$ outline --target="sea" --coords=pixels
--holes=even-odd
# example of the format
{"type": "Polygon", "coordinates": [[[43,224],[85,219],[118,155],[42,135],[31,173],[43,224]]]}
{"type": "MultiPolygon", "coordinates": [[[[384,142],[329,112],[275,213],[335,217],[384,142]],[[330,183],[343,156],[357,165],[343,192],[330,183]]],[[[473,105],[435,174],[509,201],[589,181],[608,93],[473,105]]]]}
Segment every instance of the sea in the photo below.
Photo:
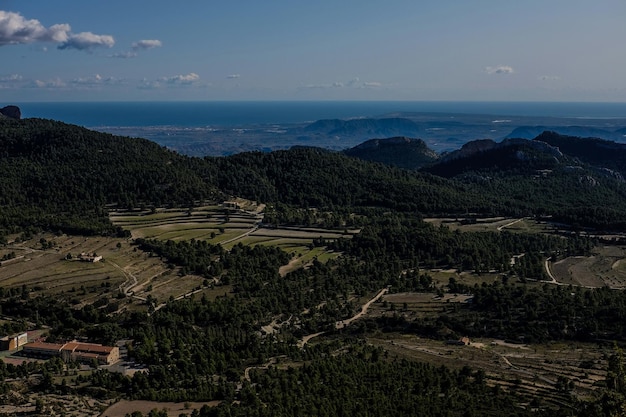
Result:
{"type": "Polygon", "coordinates": [[[571,118],[587,119],[626,118],[626,103],[574,102],[481,102],[459,101],[206,101],[202,102],[39,102],[11,103],[19,106],[23,116],[58,120],[87,127],[110,126],[174,126],[187,127],[210,126],[242,126],[256,124],[285,124],[310,122],[322,119],[340,119],[374,117],[396,112],[428,113],[473,114],[511,116],[571,118]]]}

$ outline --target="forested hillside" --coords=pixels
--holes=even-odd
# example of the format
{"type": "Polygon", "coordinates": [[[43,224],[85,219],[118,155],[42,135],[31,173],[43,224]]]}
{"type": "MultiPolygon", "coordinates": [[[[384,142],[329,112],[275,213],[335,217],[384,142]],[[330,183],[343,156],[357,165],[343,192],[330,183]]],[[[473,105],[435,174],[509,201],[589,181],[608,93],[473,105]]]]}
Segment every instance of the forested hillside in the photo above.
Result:
{"type": "MultiPolygon", "coordinates": [[[[5,119],[0,122],[0,167],[4,180],[0,187],[3,209],[1,223],[6,228],[32,226],[48,229],[79,230],[99,233],[112,228],[106,219],[105,207],[111,204],[121,207],[160,206],[190,206],[203,199],[219,199],[221,195],[236,195],[266,202],[279,202],[300,207],[314,207],[331,210],[377,208],[432,215],[456,216],[471,213],[518,216],[551,215],[564,221],[599,227],[625,228],[626,222],[626,186],[619,178],[564,157],[560,159],[524,142],[492,149],[463,158],[443,161],[428,170],[434,175],[419,173],[353,159],[333,152],[312,148],[299,148],[269,153],[245,153],[223,158],[193,158],[181,156],[146,140],[117,137],[54,121],[33,119],[19,120],[5,119]]],[[[611,165],[619,169],[619,161],[611,165]]]]}
{"type": "MultiPolygon", "coordinates": [[[[193,411],[200,416],[392,415],[403,416],[552,415],[609,416],[624,408],[626,375],[619,352],[600,344],[626,341],[624,292],[614,289],[576,286],[557,282],[548,268],[561,260],[596,257],[600,238],[578,233],[584,225],[617,232],[626,228],[626,188],[618,176],[606,174],[585,157],[587,141],[575,146],[577,156],[538,141],[511,140],[503,144],[481,142],[423,172],[403,169],[314,148],[300,148],[269,153],[245,153],[222,158],[188,158],[145,140],[117,137],[53,121],[0,119],[0,224],[3,236],[13,232],[71,233],[82,236],[62,247],[42,238],[23,253],[53,253],[59,270],[67,267],[85,235],[118,235],[126,238],[101,243],[114,258],[108,265],[120,272],[119,287],[111,285],[109,275],[80,288],[54,289],[12,283],[13,274],[0,283],[0,308],[8,320],[0,325],[6,334],[38,326],[51,342],[81,339],[107,344],[123,341],[127,360],[142,367],[131,376],[101,369],[79,373],[55,360],[7,366],[0,361],[0,397],[9,402],[17,381],[42,395],[77,395],[106,400],[123,398],[156,401],[218,401],[220,405],[193,411]],[[502,375],[519,369],[486,342],[458,347],[461,336],[521,341],[552,353],[540,343],[599,343],[597,360],[586,360],[584,349],[576,355],[575,377],[533,377],[535,370],[517,372],[517,379],[502,375]],[[197,238],[135,238],[109,221],[108,209],[127,221],[186,231],[201,218],[214,217],[212,226],[197,238]],[[265,217],[254,211],[244,213],[254,222],[244,224],[239,209],[215,205],[230,197],[243,197],[266,204],[265,217]],[[294,241],[305,228],[308,236],[318,230],[321,236],[282,249],[266,238],[285,223],[294,241]],[[192,280],[192,291],[155,300],[153,287],[174,286],[192,280]],[[137,264],[155,268],[149,283],[124,287],[138,278],[137,264]],[[226,227],[239,228],[238,237],[211,242],[226,227]],[[299,267],[283,270],[306,251],[319,250],[299,267]],[[490,372],[469,366],[481,355],[491,355],[481,365],[490,372]],[[236,240],[259,230],[267,233],[257,240],[236,240]],[[353,228],[351,232],[321,235],[324,227],[334,230],[353,228]],[[185,207],[172,218],[165,207],[185,207]],[[406,297],[403,303],[387,302],[386,296],[406,297]],[[212,210],[192,210],[211,200],[212,210]],[[410,347],[424,340],[436,347],[410,347]],[[508,362],[506,369],[490,365],[508,362]],[[526,228],[507,230],[517,223],[526,228]],[[365,318],[367,308],[377,311],[365,318]]],[[[594,269],[619,281],[622,268],[615,252],[606,270],[594,269]]],[[[5,246],[0,271],[10,269],[15,242],[5,246]]]]}
{"type": "Polygon", "coordinates": [[[192,205],[198,200],[217,197],[219,193],[213,184],[200,176],[202,161],[173,153],[147,140],[117,137],[54,121],[38,119],[13,120],[8,118],[0,120],[0,174],[3,179],[0,185],[0,203],[3,209],[0,215],[0,227],[10,231],[16,227],[71,231],[86,233],[109,233],[114,230],[109,221],[106,206],[112,204],[123,207],[138,207],[142,205],[192,205]]]}

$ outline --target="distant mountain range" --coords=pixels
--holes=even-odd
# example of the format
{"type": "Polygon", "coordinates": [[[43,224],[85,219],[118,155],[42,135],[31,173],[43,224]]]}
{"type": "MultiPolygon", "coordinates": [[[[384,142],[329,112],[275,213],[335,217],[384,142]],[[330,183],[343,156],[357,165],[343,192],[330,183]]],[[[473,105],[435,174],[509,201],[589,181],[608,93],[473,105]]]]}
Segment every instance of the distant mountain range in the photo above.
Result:
{"type": "Polygon", "coordinates": [[[324,119],[309,123],[236,126],[199,126],[191,128],[187,126],[108,126],[97,130],[122,136],[147,138],[171,149],[190,156],[223,156],[252,151],[270,152],[276,150],[288,149],[294,146],[311,146],[338,151],[349,149],[371,139],[398,137],[419,138],[425,142],[429,148],[439,153],[456,151],[466,143],[479,139],[488,139],[498,142],[506,138],[517,138],[532,139],[545,131],[551,131],[570,136],[593,137],[626,143],[626,119],[584,119],[519,116],[514,117],[477,114],[425,113],[394,113],[377,117],[346,119],[324,119]]]}
{"type": "Polygon", "coordinates": [[[318,134],[324,134],[330,136],[357,136],[365,137],[380,136],[384,137],[397,136],[414,136],[423,130],[417,123],[405,118],[382,118],[378,119],[370,118],[364,118],[362,119],[356,119],[342,120],[338,119],[322,120],[317,121],[305,127],[303,131],[318,134]]]}
{"type": "Polygon", "coordinates": [[[488,139],[470,141],[455,151],[438,154],[427,146],[423,140],[403,137],[370,140],[342,152],[346,155],[369,161],[378,162],[407,169],[417,170],[424,168],[431,172],[446,176],[453,176],[467,171],[497,166],[509,167],[520,164],[535,165],[540,161],[547,166],[557,162],[567,163],[575,165],[582,163],[609,172],[613,171],[626,178],[626,144],[595,138],[584,138],[562,135],[555,132],[544,131],[532,139],[510,138],[498,142],[488,139]]]}

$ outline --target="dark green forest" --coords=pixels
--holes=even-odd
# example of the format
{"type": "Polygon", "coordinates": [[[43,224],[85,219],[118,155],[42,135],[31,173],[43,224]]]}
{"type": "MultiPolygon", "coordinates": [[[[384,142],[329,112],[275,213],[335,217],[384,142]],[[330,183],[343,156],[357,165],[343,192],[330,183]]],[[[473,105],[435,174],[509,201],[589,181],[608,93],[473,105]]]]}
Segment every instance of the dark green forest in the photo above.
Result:
{"type": "MultiPolygon", "coordinates": [[[[110,208],[138,209],[194,206],[238,196],[269,204],[262,227],[313,224],[337,228],[358,227],[361,231],[351,239],[315,239],[310,246],[326,248],[342,255],[281,276],[278,269],[294,256],[275,247],[235,245],[230,251],[202,240],[183,241],[134,239],[133,248],[179,269],[181,277],[192,273],[205,279],[203,286],[221,292],[213,299],[201,296],[168,301],[157,311],[149,301],[145,310],[116,312],[127,296],[121,292],[115,300],[103,297],[77,307],[26,287],[0,287],[0,313],[15,320],[2,324],[6,333],[25,330],[29,322],[48,327],[49,342],[82,338],[105,344],[127,339],[128,357],[148,370],[129,377],[99,369],[69,387],[50,376],[61,371],[57,362],[18,366],[0,363],[1,391],[9,392],[11,379],[39,375],[35,389],[45,393],[74,393],[101,398],[123,398],[168,401],[222,401],[221,406],[193,411],[200,416],[394,415],[403,416],[564,415],[613,416],[625,405],[626,375],[617,355],[597,396],[582,402],[572,397],[564,407],[531,407],[529,398],[503,389],[481,371],[468,368],[457,370],[408,360],[366,343],[367,335],[393,332],[443,341],[450,336],[494,337],[542,344],[549,341],[626,342],[626,299],[622,291],[546,285],[543,261],[590,255],[598,240],[577,232],[584,230],[623,231],[626,227],[626,186],[618,177],[597,168],[605,154],[585,159],[583,141],[557,159],[523,143],[433,165],[423,171],[407,170],[310,147],[267,153],[246,153],[220,158],[193,158],[177,154],[146,140],[117,137],[58,122],[39,119],[0,119],[0,236],[4,244],[8,234],[44,232],[129,237],[129,233],[112,225],[107,216],[110,208]],[[391,292],[462,293],[471,295],[471,302],[450,304],[440,313],[412,318],[397,314],[363,319],[340,331],[334,323],[353,316],[363,300],[383,289],[391,292]],[[526,217],[563,222],[569,233],[465,232],[424,222],[425,217],[444,217],[469,221],[488,216],[526,217]],[[437,268],[501,276],[494,284],[467,285],[451,280],[446,286],[436,285],[429,271],[437,268]],[[276,318],[293,323],[278,334],[262,334],[259,329],[276,318]],[[327,332],[319,342],[299,348],[300,338],[319,332],[327,332]],[[510,260],[524,253],[514,265],[510,260]]],[[[615,161],[605,167],[620,171],[624,161],[615,161]]]]}

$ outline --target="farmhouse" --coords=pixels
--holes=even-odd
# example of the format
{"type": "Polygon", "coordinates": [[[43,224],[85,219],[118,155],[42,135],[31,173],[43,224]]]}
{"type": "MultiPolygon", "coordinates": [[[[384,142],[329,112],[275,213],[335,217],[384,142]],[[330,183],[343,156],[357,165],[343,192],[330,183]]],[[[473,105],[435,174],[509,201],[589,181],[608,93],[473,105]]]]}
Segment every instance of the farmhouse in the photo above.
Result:
{"type": "Polygon", "coordinates": [[[470,345],[470,339],[467,337],[463,337],[459,339],[457,339],[447,340],[446,343],[447,345],[451,345],[462,346],[470,345]]]}
{"type": "Polygon", "coordinates": [[[22,333],[8,336],[6,336],[0,339],[0,350],[8,351],[15,350],[29,342],[28,341],[28,337],[26,332],[22,333]]]}
{"type": "Polygon", "coordinates": [[[98,364],[107,365],[117,362],[119,359],[119,348],[90,343],[83,343],[74,341],[63,344],[59,344],[40,342],[29,343],[24,346],[23,353],[28,356],[43,358],[49,358],[57,356],[61,357],[64,361],[68,362],[72,361],[76,362],[91,363],[95,360],[98,364]]]}
{"type": "Polygon", "coordinates": [[[81,253],[78,257],[79,260],[85,262],[89,262],[94,263],[98,262],[102,260],[102,256],[99,256],[95,253],[92,254],[88,253],[81,253]]]}
{"type": "Polygon", "coordinates": [[[61,344],[49,343],[41,342],[31,342],[24,345],[22,353],[27,356],[32,357],[47,359],[56,356],[60,356],[62,347],[65,345],[61,344]]]}

